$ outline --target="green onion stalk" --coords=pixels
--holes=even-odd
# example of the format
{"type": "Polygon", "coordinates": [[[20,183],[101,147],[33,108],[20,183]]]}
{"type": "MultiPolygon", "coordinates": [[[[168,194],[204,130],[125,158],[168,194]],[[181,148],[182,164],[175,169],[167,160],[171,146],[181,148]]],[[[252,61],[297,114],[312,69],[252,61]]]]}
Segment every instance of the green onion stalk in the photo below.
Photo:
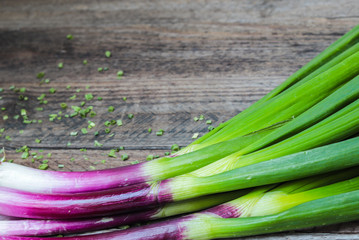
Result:
{"type": "MultiPolygon", "coordinates": [[[[81,239],[85,240],[92,239],[130,239],[134,240],[167,239],[179,240],[184,239],[209,239],[213,238],[212,225],[207,223],[209,222],[214,224],[216,219],[237,218],[251,219],[252,217],[278,214],[301,204],[315,200],[344,193],[351,192],[359,189],[358,167],[348,170],[299,180],[282,184],[276,187],[270,185],[257,188],[245,195],[229,202],[222,204],[200,212],[175,219],[160,222],[143,226],[102,234],[71,237],[66,237],[63,239],[81,239]]],[[[37,240],[43,238],[33,238],[37,240]]]]}

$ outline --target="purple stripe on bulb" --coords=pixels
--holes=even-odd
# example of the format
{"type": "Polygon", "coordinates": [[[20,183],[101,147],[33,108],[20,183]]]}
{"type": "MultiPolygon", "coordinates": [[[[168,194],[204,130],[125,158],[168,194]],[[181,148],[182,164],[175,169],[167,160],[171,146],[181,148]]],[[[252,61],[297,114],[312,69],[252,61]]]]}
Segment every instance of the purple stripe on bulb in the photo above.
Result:
{"type": "Polygon", "coordinates": [[[157,198],[157,192],[152,190],[149,184],[139,184],[126,187],[107,190],[103,191],[74,194],[37,194],[4,188],[0,188],[0,214],[17,217],[30,218],[57,219],[62,219],[103,216],[110,215],[139,210],[159,205],[157,198]]]}
{"type": "Polygon", "coordinates": [[[225,203],[208,209],[203,211],[201,211],[201,213],[208,214],[208,213],[217,215],[218,216],[222,218],[237,218],[241,216],[242,212],[242,210],[235,206],[227,203],[225,203]]]}

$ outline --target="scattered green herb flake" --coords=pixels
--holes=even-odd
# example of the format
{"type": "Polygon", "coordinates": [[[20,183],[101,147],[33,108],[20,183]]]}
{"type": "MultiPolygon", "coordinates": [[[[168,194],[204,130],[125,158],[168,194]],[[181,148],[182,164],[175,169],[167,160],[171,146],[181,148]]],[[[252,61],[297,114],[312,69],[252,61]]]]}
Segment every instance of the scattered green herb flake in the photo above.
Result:
{"type": "Polygon", "coordinates": [[[69,40],[72,40],[73,39],[73,35],[71,34],[69,34],[65,37],[69,40]]]}
{"type": "Polygon", "coordinates": [[[215,128],[212,126],[208,126],[208,130],[211,131],[215,128]]]}
{"type": "Polygon", "coordinates": [[[79,93],[83,90],[80,89],[76,89],[76,92],[79,93]]]}
{"type": "Polygon", "coordinates": [[[66,88],[66,89],[70,89],[71,87],[71,85],[67,85],[66,88]]]}
{"type": "Polygon", "coordinates": [[[61,69],[63,68],[63,63],[61,61],[58,65],[58,68],[61,69]]]}
{"type": "Polygon", "coordinates": [[[3,92],[5,90],[2,88],[0,88],[0,92],[3,92]]]}
{"type": "Polygon", "coordinates": [[[64,168],[64,165],[62,164],[58,164],[58,168],[64,168]]]}
{"type": "Polygon", "coordinates": [[[19,134],[23,134],[24,132],[24,130],[19,130],[19,134]]]}
{"type": "Polygon", "coordinates": [[[44,163],[42,164],[40,164],[38,168],[41,170],[45,170],[48,169],[49,165],[48,167],[48,164],[44,163]]]}
{"type": "Polygon", "coordinates": [[[4,122],[5,121],[9,118],[8,115],[4,115],[3,118],[4,122]]]}
{"type": "Polygon", "coordinates": [[[148,133],[151,133],[152,132],[152,128],[148,128],[148,133]]]}
{"type": "Polygon", "coordinates": [[[204,120],[204,116],[202,115],[200,115],[199,120],[202,120],[200,121],[204,120]]]}
{"type": "Polygon", "coordinates": [[[111,157],[116,158],[117,157],[116,154],[116,150],[115,149],[111,149],[108,155],[108,157],[111,157]]]}
{"type": "Polygon", "coordinates": [[[20,87],[19,92],[24,93],[26,92],[26,88],[24,87],[22,88],[21,89],[20,87]]]}
{"type": "Polygon", "coordinates": [[[39,150],[37,151],[39,152],[43,152],[45,150],[41,149],[39,150]]]}
{"type": "Polygon", "coordinates": [[[207,124],[212,124],[212,121],[211,120],[207,120],[206,123],[207,124]]]}
{"type": "Polygon", "coordinates": [[[108,71],[110,69],[108,67],[104,67],[103,69],[104,71],[108,71]]]}
{"type": "Polygon", "coordinates": [[[47,157],[51,158],[52,154],[51,152],[47,154],[47,157]]]}
{"type": "Polygon", "coordinates": [[[152,155],[148,155],[146,158],[147,161],[153,160],[154,158],[154,156],[152,155]]]}
{"type": "Polygon", "coordinates": [[[41,140],[37,138],[35,140],[36,143],[41,143],[41,140]]]}
{"type": "Polygon", "coordinates": [[[48,163],[50,161],[46,159],[41,162],[43,163],[48,163]]]}
{"type": "Polygon", "coordinates": [[[41,124],[43,121],[41,119],[37,121],[37,122],[41,124]]]}
{"type": "Polygon", "coordinates": [[[84,101],[82,101],[80,104],[81,108],[82,107],[87,103],[84,101]]]}
{"type": "Polygon", "coordinates": [[[26,116],[27,114],[27,113],[25,109],[21,109],[20,112],[21,116],[26,116]]]}
{"type": "Polygon", "coordinates": [[[82,111],[81,110],[81,108],[77,106],[73,105],[70,107],[76,112],[82,111]]]}
{"type": "Polygon", "coordinates": [[[116,134],[114,133],[113,133],[108,136],[111,137],[112,137],[116,134]]]}
{"type": "Polygon", "coordinates": [[[169,156],[170,154],[170,152],[165,152],[164,154],[165,156],[169,156]]]}
{"type": "Polygon", "coordinates": [[[89,160],[89,158],[85,155],[83,155],[84,160],[89,160]]]}
{"type": "Polygon", "coordinates": [[[56,91],[56,89],[54,88],[50,88],[49,91],[49,93],[54,94],[56,91]]]}
{"type": "Polygon", "coordinates": [[[194,117],[193,119],[194,121],[198,121],[200,119],[198,117],[194,117]]]}
{"type": "Polygon", "coordinates": [[[96,140],[94,142],[94,146],[97,147],[101,147],[104,145],[100,143],[96,140]]]}
{"type": "Polygon", "coordinates": [[[123,97],[123,99],[122,97],[123,101],[127,101],[127,97],[123,97]]]}
{"type": "Polygon", "coordinates": [[[116,120],[116,124],[119,126],[122,126],[123,124],[121,119],[117,119],[119,120],[116,120]]]}
{"type": "Polygon", "coordinates": [[[96,115],[96,111],[95,113],[92,109],[92,112],[91,110],[89,114],[90,116],[91,117],[97,116],[96,115]]]}
{"type": "Polygon", "coordinates": [[[104,125],[107,126],[107,127],[111,125],[111,122],[109,121],[105,121],[104,125]]]}
{"type": "Polygon", "coordinates": [[[1,110],[4,111],[7,109],[4,107],[2,107],[1,110]]]}
{"type": "Polygon", "coordinates": [[[138,160],[136,160],[130,163],[133,165],[140,163],[138,160]]]}
{"type": "Polygon", "coordinates": [[[37,78],[40,79],[44,77],[45,76],[45,72],[40,72],[37,74],[37,78]]]}
{"type": "Polygon", "coordinates": [[[109,106],[108,108],[108,112],[112,112],[116,109],[112,106],[109,106]]]}
{"type": "Polygon", "coordinates": [[[83,60],[83,64],[86,65],[88,64],[88,60],[84,59],[86,60],[83,60]]]}
{"type": "Polygon", "coordinates": [[[178,144],[174,144],[171,146],[171,150],[174,151],[179,151],[179,145],[178,144]]]}
{"type": "Polygon", "coordinates": [[[62,102],[64,103],[60,103],[60,105],[62,109],[66,109],[68,107],[66,103],[62,102]]]}
{"type": "Polygon", "coordinates": [[[75,162],[75,158],[73,157],[69,160],[73,162],[74,160],[75,162]]]}
{"type": "Polygon", "coordinates": [[[96,167],[91,165],[89,166],[90,170],[96,170],[96,167]]]}
{"type": "Polygon", "coordinates": [[[98,97],[98,98],[96,99],[100,101],[104,99],[102,97],[98,97]]]}
{"type": "Polygon", "coordinates": [[[42,94],[38,97],[36,98],[40,101],[43,100],[46,96],[46,94],[42,94]]]}
{"type": "Polygon", "coordinates": [[[82,128],[81,130],[82,134],[87,134],[88,132],[86,128],[82,128]]]}
{"type": "Polygon", "coordinates": [[[88,128],[91,129],[97,125],[93,122],[89,120],[88,123],[88,125],[89,123],[88,128]]]}
{"type": "Polygon", "coordinates": [[[162,136],[164,132],[164,131],[165,130],[161,129],[157,131],[156,134],[158,136],[162,136]]]}
{"type": "Polygon", "coordinates": [[[86,90],[90,89],[90,85],[86,85],[85,88],[86,90]]]}
{"type": "Polygon", "coordinates": [[[132,113],[128,114],[128,118],[131,119],[134,117],[134,114],[130,114],[132,113]]]}
{"type": "Polygon", "coordinates": [[[117,73],[118,78],[119,77],[122,77],[124,73],[123,70],[119,70],[117,73]]]}
{"type": "Polygon", "coordinates": [[[125,153],[121,155],[121,159],[124,161],[128,159],[130,157],[125,153]]]}
{"type": "Polygon", "coordinates": [[[85,148],[81,148],[80,151],[83,152],[87,152],[87,149],[85,148]]]}
{"type": "Polygon", "coordinates": [[[115,125],[116,124],[116,120],[111,120],[110,123],[111,125],[115,125]]]}
{"type": "Polygon", "coordinates": [[[99,134],[99,132],[97,130],[94,134],[94,136],[98,136],[99,134]]]}
{"type": "Polygon", "coordinates": [[[41,107],[36,107],[35,110],[38,111],[43,111],[43,108],[41,107]]]}
{"type": "Polygon", "coordinates": [[[106,160],[101,160],[101,163],[104,164],[106,163],[106,160]]]}
{"type": "Polygon", "coordinates": [[[111,52],[110,51],[106,51],[105,54],[105,55],[107,58],[111,57],[111,52]]]}
{"type": "Polygon", "coordinates": [[[0,131],[0,133],[3,133],[5,130],[5,128],[1,128],[0,131]]]}
{"type": "Polygon", "coordinates": [[[94,98],[92,94],[90,93],[86,94],[85,95],[85,99],[88,101],[92,100],[94,98]]]}
{"type": "Polygon", "coordinates": [[[106,132],[107,134],[111,132],[111,129],[110,128],[106,128],[105,130],[105,134],[106,132]]]}
{"type": "Polygon", "coordinates": [[[121,146],[120,145],[119,150],[124,150],[124,148],[125,147],[121,146]]]}
{"type": "Polygon", "coordinates": [[[43,81],[47,84],[50,83],[50,79],[48,78],[43,81]]]}
{"type": "Polygon", "coordinates": [[[33,156],[36,156],[37,154],[37,152],[31,152],[32,157],[33,156]]]}
{"type": "Polygon", "coordinates": [[[194,139],[198,138],[199,134],[200,133],[194,133],[192,137],[192,139],[194,139]]]}
{"type": "Polygon", "coordinates": [[[161,157],[159,155],[155,155],[154,157],[155,159],[161,157]]]}
{"type": "Polygon", "coordinates": [[[97,72],[103,72],[103,68],[101,67],[100,66],[97,70],[99,71],[97,72]]]}
{"type": "Polygon", "coordinates": [[[28,151],[24,151],[26,152],[23,152],[21,158],[23,159],[27,159],[29,156],[30,155],[28,151]]]}
{"type": "Polygon", "coordinates": [[[78,132],[70,132],[70,136],[77,136],[78,134],[78,132]]]}

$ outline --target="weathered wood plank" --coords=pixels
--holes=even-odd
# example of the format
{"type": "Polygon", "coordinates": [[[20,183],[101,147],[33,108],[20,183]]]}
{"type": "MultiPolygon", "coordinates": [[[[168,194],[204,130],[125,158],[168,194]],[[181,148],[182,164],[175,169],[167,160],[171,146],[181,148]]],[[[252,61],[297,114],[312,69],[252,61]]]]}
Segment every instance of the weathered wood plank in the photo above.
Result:
{"type": "MultiPolygon", "coordinates": [[[[42,160],[21,159],[21,153],[15,153],[14,149],[26,144],[49,161],[50,169],[60,170],[86,170],[120,166],[138,160],[143,161],[148,154],[163,154],[174,143],[184,146],[190,143],[193,133],[206,134],[208,125],[203,121],[194,122],[192,118],[202,114],[216,125],[230,118],[247,107],[277,85],[350,29],[357,24],[359,5],[356,0],[334,1],[171,1],[87,1],[43,1],[5,0],[0,2],[0,87],[5,89],[1,94],[0,106],[7,109],[0,112],[0,128],[6,128],[0,139],[0,145],[5,147],[8,159],[29,166],[38,167],[42,160]],[[63,118],[50,123],[48,115],[61,111],[59,103],[66,102],[69,106],[81,104],[86,93],[92,93],[95,98],[84,105],[92,105],[97,114],[94,118],[63,118]],[[109,149],[124,146],[131,159],[124,162],[117,158],[108,158],[109,149]],[[113,137],[104,133],[104,121],[122,118],[124,126],[112,128],[113,137]],[[42,124],[22,124],[21,118],[13,121],[13,116],[18,115],[22,109],[26,109],[30,119],[43,120],[42,124]],[[28,88],[24,94],[30,100],[18,101],[19,94],[7,89],[12,86],[28,88]],[[39,85],[36,74],[43,70],[52,81],[48,84],[39,85]],[[80,129],[87,127],[89,119],[97,125],[83,136],[80,129]],[[48,104],[41,106],[36,98],[45,92],[48,104]],[[120,80],[116,78],[116,71],[123,69],[126,75],[120,80]],[[160,128],[165,130],[165,134],[159,138],[154,132],[160,128]],[[108,71],[99,74],[97,67],[109,67],[108,71]],[[102,148],[94,147],[94,139],[103,144],[102,148]],[[107,106],[115,106],[115,112],[107,113],[107,106]],[[104,56],[106,49],[112,52],[111,59],[104,56]],[[59,61],[64,63],[64,69],[56,68],[59,61]],[[51,86],[57,90],[54,94],[47,93],[51,86]],[[72,33],[74,40],[66,40],[66,35],[72,33]],[[127,119],[128,113],[134,113],[134,119],[127,119]],[[72,131],[78,131],[78,136],[69,136],[72,131]],[[35,107],[44,107],[43,111],[35,111],[35,107]],[[146,130],[150,127],[154,130],[150,135],[146,130]],[[81,64],[84,59],[88,60],[87,66],[81,64]],[[13,141],[7,141],[4,136],[10,136],[13,141]],[[96,131],[100,131],[99,137],[92,134],[96,131]],[[76,100],[68,99],[76,93],[76,100]],[[36,138],[41,139],[41,143],[35,143],[36,138]],[[6,115],[10,118],[6,121],[2,119],[6,115]],[[79,150],[86,147],[86,153],[79,150]],[[62,163],[64,168],[57,168],[62,163]]],[[[357,222],[288,234],[280,234],[246,239],[357,239],[357,222]]],[[[63,109],[63,115],[72,111],[63,109]]]]}

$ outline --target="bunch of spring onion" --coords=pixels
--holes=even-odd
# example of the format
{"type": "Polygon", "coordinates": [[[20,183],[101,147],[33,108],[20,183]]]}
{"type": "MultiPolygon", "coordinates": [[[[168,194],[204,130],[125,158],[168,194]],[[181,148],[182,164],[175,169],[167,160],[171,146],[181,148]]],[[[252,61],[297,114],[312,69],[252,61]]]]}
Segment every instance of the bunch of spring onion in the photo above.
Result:
{"type": "Polygon", "coordinates": [[[359,25],[341,38],[275,89],[249,108],[175,154],[149,162],[120,168],[87,172],[58,172],[37,170],[6,162],[0,163],[0,214],[11,217],[0,222],[0,232],[8,239],[20,239],[12,236],[37,236],[88,231],[107,228],[191,212],[214,206],[207,210],[180,218],[128,230],[101,235],[77,237],[68,239],[205,239],[248,235],[285,230],[325,223],[333,223],[346,220],[346,218],[328,219],[317,216],[306,224],[300,222],[305,216],[302,209],[313,209],[318,212],[331,208],[330,203],[336,202],[336,195],[343,194],[346,208],[335,207],[348,214],[348,219],[356,218],[347,209],[358,206],[358,168],[348,169],[359,165],[359,25]],[[218,222],[220,227],[227,223],[233,229],[213,227],[218,222]],[[258,226],[265,226],[267,221],[269,225],[263,230],[258,230],[258,226]],[[239,219],[223,219],[241,217],[247,218],[239,219]],[[279,184],[297,179],[302,180],[279,184]],[[231,199],[235,200],[219,205],[231,199]],[[255,188],[248,193],[249,188],[255,188]]]}

